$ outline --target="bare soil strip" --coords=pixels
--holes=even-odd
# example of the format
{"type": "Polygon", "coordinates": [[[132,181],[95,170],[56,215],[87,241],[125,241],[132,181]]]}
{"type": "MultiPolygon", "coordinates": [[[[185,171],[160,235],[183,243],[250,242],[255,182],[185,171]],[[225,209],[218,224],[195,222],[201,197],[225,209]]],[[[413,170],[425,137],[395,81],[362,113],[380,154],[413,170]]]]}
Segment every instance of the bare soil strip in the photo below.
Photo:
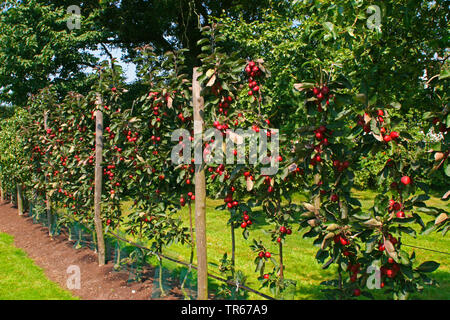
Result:
{"type": "MultiPolygon", "coordinates": [[[[96,253],[87,248],[74,249],[73,242],[68,241],[67,236],[61,235],[50,238],[47,229],[38,224],[33,224],[32,217],[19,216],[16,209],[9,203],[1,203],[0,208],[0,231],[12,235],[15,240],[15,246],[24,250],[37,265],[44,269],[46,276],[52,281],[58,283],[61,287],[71,291],[73,295],[85,300],[151,300],[153,288],[152,270],[145,273],[144,281],[139,283],[127,283],[129,276],[127,271],[115,272],[111,262],[102,267],[98,266],[96,253]],[[81,288],[69,290],[67,286],[68,278],[74,273],[68,273],[68,268],[73,265],[78,266],[81,272],[81,288]]],[[[180,293],[178,288],[173,288],[164,299],[180,299],[180,293]]]]}

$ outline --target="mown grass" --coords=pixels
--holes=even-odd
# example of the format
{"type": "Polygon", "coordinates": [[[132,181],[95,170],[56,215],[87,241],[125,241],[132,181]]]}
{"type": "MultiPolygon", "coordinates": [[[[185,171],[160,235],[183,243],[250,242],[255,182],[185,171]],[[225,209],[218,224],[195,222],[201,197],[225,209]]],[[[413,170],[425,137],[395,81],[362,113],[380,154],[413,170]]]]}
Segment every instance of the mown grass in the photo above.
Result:
{"type": "Polygon", "coordinates": [[[50,281],[45,275],[42,269],[34,264],[34,262],[29,258],[23,250],[14,247],[13,242],[13,237],[7,234],[0,233],[0,300],[77,300],[70,292],[62,289],[57,284],[50,281]]]}
{"type": "MultiPolygon", "coordinates": [[[[299,231],[295,228],[292,235],[287,237],[284,246],[285,277],[297,281],[295,294],[285,297],[292,299],[324,299],[321,289],[320,283],[325,280],[334,278],[336,270],[334,266],[324,271],[314,258],[318,248],[314,246],[311,239],[301,237],[305,231],[299,231]]],[[[241,235],[241,230],[236,229],[236,263],[237,269],[242,271],[247,277],[247,285],[258,290],[260,285],[257,279],[258,275],[255,271],[254,259],[255,255],[249,247],[252,243],[252,239],[263,240],[276,259],[277,246],[270,241],[270,237],[265,233],[269,227],[262,216],[253,216],[252,220],[256,223],[252,225],[249,239],[245,240],[241,235]]],[[[222,201],[207,199],[207,228],[208,262],[218,264],[224,253],[231,255],[231,238],[230,229],[227,223],[229,216],[227,211],[219,211],[214,209],[223,203],[222,201]]],[[[421,293],[413,295],[412,299],[450,299],[450,255],[419,249],[404,247],[405,250],[411,252],[415,249],[418,263],[430,260],[438,261],[441,265],[439,269],[433,273],[433,278],[440,282],[440,288],[428,287],[421,293]]],[[[428,248],[439,251],[450,252],[448,234],[445,238],[440,234],[433,233],[425,236],[420,236],[416,239],[410,236],[405,236],[403,240],[404,244],[428,248]]],[[[164,253],[187,263],[190,251],[187,246],[173,245],[163,251],[164,253]]],[[[365,210],[373,205],[374,193],[369,191],[355,191],[365,210]]],[[[184,268],[171,262],[164,261],[164,266],[169,269],[172,274],[180,273],[184,268]]],[[[435,197],[431,197],[427,204],[443,208],[448,210],[448,204],[435,197]]],[[[187,206],[179,212],[186,226],[189,226],[189,212],[187,206]]],[[[374,296],[378,299],[388,299],[392,298],[377,291],[374,296]]],[[[303,195],[296,195],[295,201],[300,202],[306,199],[303,195]]],[[[258,295],[250,293],[248,299],[262,299],[258,295]]],[[[210,272],[218,274],[218,268],[210,265],[210,272]]],[[[218,283],[214,280],[210,280],[210,286],[215,289],[218,283]]],[[[423,215],[424,223],[433,218],[423,215]]],[[[261,292],[271,295],[269,291],[264,288],[261,292]]],[[[124,208],[128,208],[130,203],[125,203],[124,208]]]]}

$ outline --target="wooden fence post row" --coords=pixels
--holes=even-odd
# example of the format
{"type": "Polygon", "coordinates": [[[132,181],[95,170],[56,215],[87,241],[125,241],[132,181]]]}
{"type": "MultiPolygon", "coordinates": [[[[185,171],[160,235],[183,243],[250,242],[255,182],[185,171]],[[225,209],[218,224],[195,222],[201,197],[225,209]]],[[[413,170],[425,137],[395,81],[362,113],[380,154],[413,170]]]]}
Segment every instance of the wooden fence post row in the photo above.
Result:
{"type": "MultiPolygon", "coordinates": [[[[195,170],[195,219],[198,281],[197,288],[197,298],[200,300],[208,300],[208,275],[207,254],[206,231],[206,182],[203,162],[202,158],[202,164],[196,163],[195,170]]],[[[96,102],[97,108],[95,115],[96,122],[95,137],[95,180],[94,203],[94,221],[97,238],[98,254],[98,262],[100,267],[105,264],[105,246],[102,221],[101,206],[102,183],[103,177],[102,167],[103,139],[103,125],[102,98],[98,93],[96,102]]],[[[193,74],[192,93],[193,97],[194,117],[194,131],[195,141],[199,142],[199,148],[202,148],[204,117],[203,119],[204,100],[201,94],[201,88],[198,78],[201,74],[198,69],[194,67],[193,74]]],[[[52,216],[50,199],[48,191],[46,189],[46,202],[47,220],[49,228],[49,235],[52,236],[52,216]]],[[[23,184],[17,183],[17,200],[19,215],[23,214],[23,184]]],[[[48,129],[48,111],[44,111],[44,130],[48,129]]],[[[1,201],[6,201],[5,191],[0,185],[1,201]]],[[[46,186],[49,178],[45,177],[46,186]]]]}

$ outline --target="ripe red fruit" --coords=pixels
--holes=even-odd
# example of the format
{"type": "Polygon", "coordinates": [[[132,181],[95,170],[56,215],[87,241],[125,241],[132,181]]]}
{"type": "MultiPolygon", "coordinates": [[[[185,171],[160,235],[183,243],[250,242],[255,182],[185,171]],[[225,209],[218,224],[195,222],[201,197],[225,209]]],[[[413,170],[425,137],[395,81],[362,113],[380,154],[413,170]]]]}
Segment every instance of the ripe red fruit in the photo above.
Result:
{"type": "Polygon", "coordinates": [[[397,218],[405,218],[405,213],[402,211],[400,211],[396,213],[397,218]]]}
{"type": "Polygon", "coordinates": [[[392,278],[395,277],[395,272],[393,270],[389,269],[386,271],[386,274],[388,278],[392,278]]]}
{"type": "Polygon", "coordinates": [[[378,249],[380,251],[384,251],[385,249],[385,248],[384,244],[379,244],[378,249]]]}
{"type": "Polygon", "coordinates": [[[355,296],[360,296],[361,292],[361,290],[357,288],[358,289],[354,289],[353,294],[355,296]]]}
{"type": "Polygon", "coordinates": [[[249,220],[249,216],[245,214],[243,216],[244,221],[248,221],[249,220]]]}
{"type": "Polygon", "coordinates": [[[344,237],[340,236],[340,243],[345,246],[349,244],[348,240],[344,237]]]}
{"type": "Polygon", "coordinates": [[[323,93],[321,94],[327,95],[329,92],[329,88],[326,86],[324,86],[321,91],[323,93]]]}
{"type": "Polygon", "coordinates": [[[292,234],[292,230],[291,229],[287,229],[286,232],[288,235],[292,234]]]}
{"type": "Polygon", "coordinates": [[[334,243],[337,244],[340,242],[340,236],[339,235],[335,235],[333,239],[334,243]]]}
{"type": "Polygon", "coordinates": [[[269,274],[264,274],[263,278],[264,276],[264,279],[269,279],[270,275],[269,277],[269,274]]]}
{"type": "Polygon", "coordinates": [[[388,263],[393,264],[395,262],[393,258],[389,257],[388,259],[388,263]]]}
{"type": "Polygon", "coordinates": [[[386,142],[390,142],[392,140],[391,136],[387,135],[386,134],[383,138],[384,141],[386,142]]]}
{"type": "Polygon", "coordinates": [[[389,239],[392,244],[394,245],[398,242],[396,238],[391,235],[389,235],[389,239]]]}
{"type": "Polygon", "coordinates": [[[262,258],[266,255],[265,254],[264,252],[259,252],[258,256],[260,257],[258,258],[262,258]]]}
{"type": "Polygon", "coordinates": [[[390,137],[393,139],[395,139],[399,138],[399,133],[395,131],[393,131],[390,133],[390,137]]]}
{"type": "Polygon", "coordinates": [[[284,234],[284,233],[288,232],[287,231],[286,227],[282,226],[280,228],[280,232],[284,234]]]}
{"type": "Polygon", "coordinates": [[[320,92],[316,95],[317,99],[322,100],[324,98],[324,94],[323,96],[322,92],[320,92]]]}
{"type": "Polygon", "coordinates": [[[315,135],[316,139],[321,140],[323,139],[323,134],[321,132],[317,132],[315,135]]]}
{"type": "Polygon", "coordinates": [[[246,222],[242,222],[241,224],[241,228],[246,228],[247,227],[247,223],[246,222]]]}
{"type": "Polygon", "coordinates": [[[338,195],[334,194],[331,196],[331,201],[333,202],[337,202],[339,199],[338,195]]]}
{"type": "Polygon", "coordinates": [[[320,89],[318,87],[314,87],[313,90],[313,94],[316,95],[320,92],[320,89]]]}
{"type": "Polygon", "coordinates": [[[401,178],[401,182],[405,185],[407,185],[411,183],[411,180],[409,176],[404,176],[401,178]]]}
{"type": "Polygon", "coordinates": [[[380,109],[380,110],[377,111],[377,115],[380,116],[384,116],[384,111],[380,109]]]}
{"type": "Polygon", "coordinates": [[[266,258],[270,258],[271,257],[271,253],[270,252],[266,252],[265,255],[266,258]]]}

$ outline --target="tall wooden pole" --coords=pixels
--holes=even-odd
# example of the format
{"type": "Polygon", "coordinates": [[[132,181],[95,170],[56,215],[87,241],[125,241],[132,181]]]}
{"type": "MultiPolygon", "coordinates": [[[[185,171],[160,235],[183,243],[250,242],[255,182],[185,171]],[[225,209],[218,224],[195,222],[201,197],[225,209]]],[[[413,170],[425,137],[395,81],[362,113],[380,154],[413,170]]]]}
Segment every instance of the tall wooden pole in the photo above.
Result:
{"type": "Polygon", "coordinates": [[[17,183],[17,201],[18,213],[19,215],[23,215],[24,211],[23,206],[23,187],[21,183],[17,183]]]}
{"type": "Polygon", "coordinates": [[[4,183],[0,182],[0,194],[1,192],[0,198],[1,196],[0,201],[2,202],[6,201],[5,192],[3,188],[3,184],[4,183]]]}
{"type": "MultiPolygon", "coordinates": [[[[52,234],[52,219],[51,206],[50,199],[47,188],[48,188],[48,178],[46,174],[45,177],[45,185],[46,191],[45,189],[46,204],[47,222],[49,231],[49,235],[51,238],[52,234]]],[[[48,111],[44,111],[44,128],[47,132],[48,126],[48,111]]],[[[46,153],[46,157],[48,160],[48,156],[46,153]]]]}
{"type": "Polygon", "coordinates": [[[203,137],[203,125],[204,121],[203,117],[204,103],[203,97],[201,95],[201,87],[198,81],[199,74],[198,68],[194,68],[193,73],[193,81],[192,85],[194,114],[194,144],[197,155],[200,147],[201,163],[198,163],[200,159],[196,159],[195,172],[195,216],[196,238],[198,274],[197,295],[197,300],[208,300],[208,277],[207,254],[206,231],[206,188],[205,175],[203,163],[203,151],[201,153],[203,137]]]}
{"type": "Polygon", "coordinates": [[[95,181],[94,204],[94,220],[97,238],[98,256],[98,260],[99,266],[105,265],[105,247],[103,231],[103,227],[101,215],[101,205],[102,185],[103,175],[102,168],[103,138],[103,124],[102,101],[101,97],[98,93],[96,102],[97,106],[96,115],[96,132],[95,139],[96,143],[95,150],[96,154],[95,171],[95,181]]]}

